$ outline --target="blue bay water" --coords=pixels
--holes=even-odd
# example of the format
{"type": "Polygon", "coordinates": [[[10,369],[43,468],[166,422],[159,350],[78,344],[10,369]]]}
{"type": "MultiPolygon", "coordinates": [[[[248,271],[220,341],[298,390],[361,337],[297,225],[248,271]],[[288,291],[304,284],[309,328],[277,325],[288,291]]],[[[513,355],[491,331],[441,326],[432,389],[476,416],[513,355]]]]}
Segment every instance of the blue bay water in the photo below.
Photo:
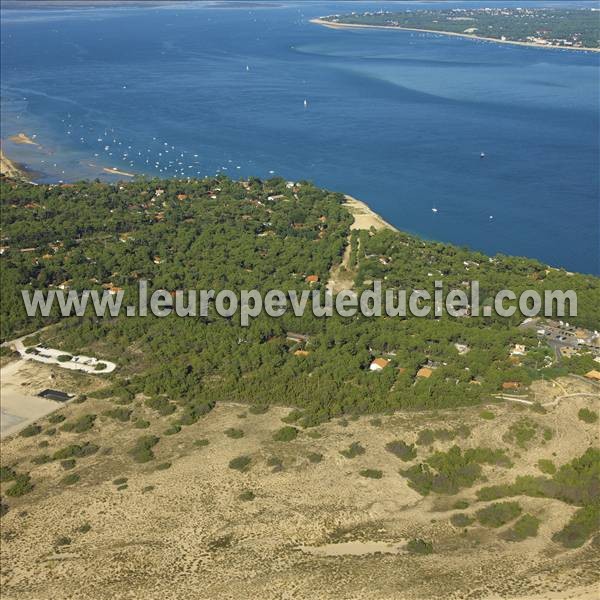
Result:
{"type": "Polygon", "coordinates": [[[599,54],[519,47],[411,32],[355,30],[333,31],[308,22],[314,16],[400,5],[314,3],[306,2],[262,8],[222,8],[193,2],[184,7],[23,10],[2,10],[2,143],[9,156],[42,173],[40,181],[74,180],[86,177],[113,177],[103,172],[104,167],[163,176],[202,176],[221,172],[234,177],[281,175],[287,179],[310,179],[316,184],[359,197],[400,229],[484,251],[528,256],[571,270],[600,274],[599,85],[599,54]],[[34,137],[40,147],[13,144],[6,139],[20,131],[34,137]]]}

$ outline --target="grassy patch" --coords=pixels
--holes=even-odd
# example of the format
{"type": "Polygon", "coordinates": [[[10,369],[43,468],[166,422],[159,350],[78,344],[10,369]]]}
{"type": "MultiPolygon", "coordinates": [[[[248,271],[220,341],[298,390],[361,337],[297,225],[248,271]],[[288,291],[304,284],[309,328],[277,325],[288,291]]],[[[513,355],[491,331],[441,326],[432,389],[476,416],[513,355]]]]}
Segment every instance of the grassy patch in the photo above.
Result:
{"type": "Polygon", "coordinates": [[[529,418],[525,417],[510,425],[503,437],[504,441],[515,444],[520,447],[523,448],[527,447],[528,443],[534,439],[538,429],[538,425],[529,418]]]}
{"type": "Polygon", "coordinates": [[[578,418],[582,421],[586,423],[591,424],[598,422],[598,415],[595,411],[583,408],[578,411],[578,418]]]}
{"type": "Polygon", "coordinates": [[[540,459],[537,464],[538,468],[542,473],[550,475],[554,475],[556,472],[556,467],[552,461],[548,459],[540,459]]]}

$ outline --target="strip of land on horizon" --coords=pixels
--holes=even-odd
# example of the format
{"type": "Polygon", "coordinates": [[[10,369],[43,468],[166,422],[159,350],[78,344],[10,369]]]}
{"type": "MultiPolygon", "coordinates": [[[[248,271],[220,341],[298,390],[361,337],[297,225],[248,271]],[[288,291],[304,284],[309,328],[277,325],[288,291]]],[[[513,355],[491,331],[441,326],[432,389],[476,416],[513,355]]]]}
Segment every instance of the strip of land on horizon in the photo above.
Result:
{"type": "Polygon", "coordinates": [[[409,31],[422,33],[437,34],[475,40],[537,48],[547,49],[581,51],[600,52],[600,48],[565,46],[558,46],[546,44],[508,40],[503,40],[498,38],[479,36],[471,34],[436,30],[424,29],[390,25],[375,25],[352,23],[343,23],[327,21],[321,18],[310,19],[311,23],[327,27],[331,29],[371,29],[390,30],[409,31]]]}

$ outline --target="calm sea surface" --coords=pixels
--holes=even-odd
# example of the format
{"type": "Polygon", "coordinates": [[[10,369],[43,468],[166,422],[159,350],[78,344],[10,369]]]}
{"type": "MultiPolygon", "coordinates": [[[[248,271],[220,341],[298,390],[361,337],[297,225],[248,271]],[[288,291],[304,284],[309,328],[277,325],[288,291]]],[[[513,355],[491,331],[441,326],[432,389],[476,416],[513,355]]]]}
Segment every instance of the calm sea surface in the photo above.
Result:
{"type": "Polygon", "coordinates": [[[427,237],[495,253],[524,255],[573,270],[600,274],[599,218],[599,54],[527,48],[409,32],[379,31],[333,31],[307,22],[314,16],[346,11],[386,8],[391,4],[298,3],[262,8],[222,8],[208,5],[80,10],[2,10],[2,143],[9,156],[40,172],[42,182],[102,176],[104,166],[128,172],[183,177],[222,173],[235,177],[280,175],[291,180],[303,179],[359,197],[397,227],[427,237]],[[6,138],[22,131],[40,145],[15,145],[6,138]]]}

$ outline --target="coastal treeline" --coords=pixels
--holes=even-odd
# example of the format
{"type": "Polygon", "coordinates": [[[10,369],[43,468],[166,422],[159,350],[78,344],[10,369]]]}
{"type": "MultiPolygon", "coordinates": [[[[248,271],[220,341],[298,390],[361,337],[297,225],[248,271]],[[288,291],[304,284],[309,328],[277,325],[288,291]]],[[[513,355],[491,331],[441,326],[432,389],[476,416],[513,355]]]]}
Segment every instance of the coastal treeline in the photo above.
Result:
{"type": "Polygon", "coordinates": [[[322,17],[321,21],[343,24],[395,27],[478,36],[506,41],[526,42],[566,47],[600,48],[600,38],[597,11],[593,8],[529,8],[486,7],[478,8],[429,9],[397,11],[372,11],[322,17]]]}
{"type": "Polygon", "coordinates": [[[204,318],[105,316],[27,318],[20,290],[125,290],[125,304],[136,303],[138,280],[147,279],[152,289],[304,290],[324,288],[332,267],[339,264],[347,243],[353,244],[348,272],[359,292],[379,278],[389,287],[431,289],[434,279],[444,280],[445,289],[468,288],[471,280],[479,280],[483,301],[502,289],[520,290],[577,289],[579,312],[571,323],[597,329],[600,279],[550,268],[534,260],[504,256],[488,257],[470,250],[387,230],[350,232],[352,217],[343,205],[343,195],[319,189],[308,182],[288,182],[278,178],[237,182],[220,177],[193,181],[141,179],[119,184],[88,182],[65,185],[32,185],[3,178],[0,183],[2,202],[2,341],[57,323],[29,342],[42,342],[71,354],[83,353],[119,363],[108,393],[126,403],[142,392],[157,406],[181,405],[183,424],[193,422],[219,400],[240,401],[260,407],[276,404],[297,406],[290,420],[307,427],[336,416],[416,408],[439,408],[478,404],[502,390],[505,385],[525,389],[534,379],[590,370],[596,364],[588,353],[555,363],[553,351],[530,331],[518,327],[524,317],[451,317],[315,317],[309,309],[301,318],[289,313],[277,319],[263,314],[242,328],[238,316],[223,318],[211,312],[204,318]],[[388,361],[380,372],[368,368],[376,357],[388,361]],[[515,343],[526,347],[519,357],[510,356],[515,343]]]}

